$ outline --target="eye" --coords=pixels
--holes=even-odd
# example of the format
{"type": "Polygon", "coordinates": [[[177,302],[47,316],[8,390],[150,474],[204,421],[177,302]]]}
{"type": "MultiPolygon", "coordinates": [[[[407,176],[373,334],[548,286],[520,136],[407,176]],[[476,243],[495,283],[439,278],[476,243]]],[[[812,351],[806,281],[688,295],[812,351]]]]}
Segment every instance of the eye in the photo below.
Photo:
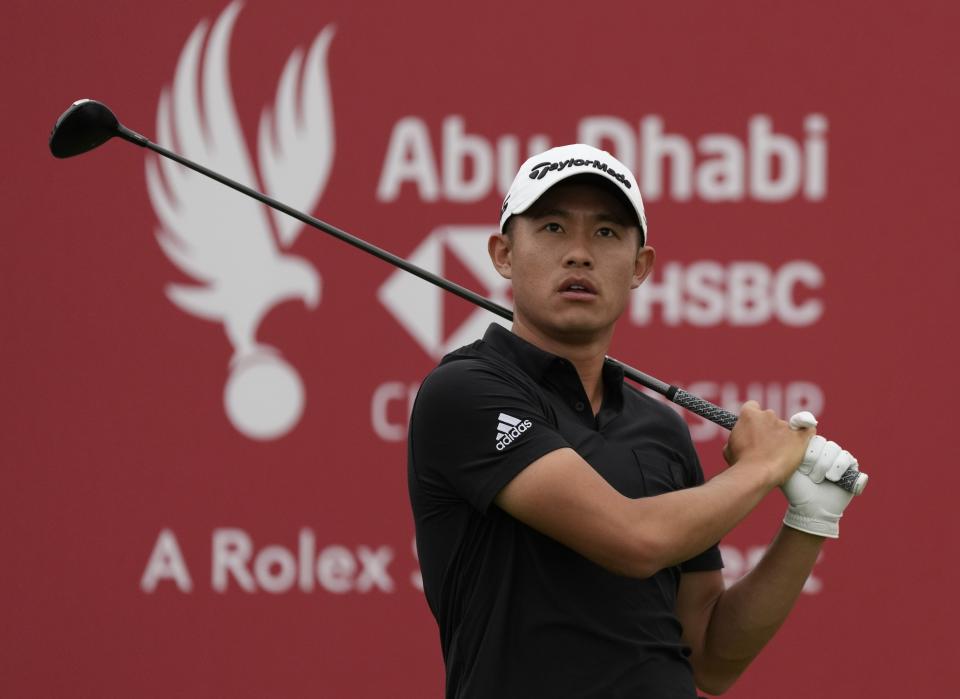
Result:
{"type": "Polygon", "coordinates": [[[613,229],[606,227],[598,229],[596,234],[600,237],[607,238],[614,238],[619,237],[617,232],[613,229]]]}
{"type": "Polygon", "coordinates": [[[562,230],[562,226],[558,223],[554,222],[549,223],[545,224],[544,229],[550,232],[559,232],[562,230]]]}

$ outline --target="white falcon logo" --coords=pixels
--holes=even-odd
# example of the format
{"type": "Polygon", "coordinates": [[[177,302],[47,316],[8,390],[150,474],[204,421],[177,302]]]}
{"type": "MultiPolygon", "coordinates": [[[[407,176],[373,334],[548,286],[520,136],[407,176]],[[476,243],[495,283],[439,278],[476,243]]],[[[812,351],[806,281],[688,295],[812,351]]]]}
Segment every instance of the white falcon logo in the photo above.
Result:
{"type": "MultiPolygon", "coordinates": [[[[305,398],[301,378],[277,349],[257,342],[258,325],[270,310],[283,301],[300,300],[311,310],[320,301],[321,279],[311,263],[286,252],[301,232],[303,224],[168,160],[149,155],[146,166],[148,193],[160,223],[155,234],[164,253],[198,285],[170,284],[166,290],[168,298],[183,311],[222,324],[234,351],[224,395],[225,409],[235,428],[252,439],[274,439],[287,433],[299,421],[305,398]]],[[[198,24],[181,52],[172,88],[163,90],[157,111],[157,141],[240,182],[308,212],[316,205],[326,184],[333,158],[334,144],[332,109],[325,57],[334,33],[329,25],[316,37],[305,59],[301,48],[294,51],[283,70],[273,107],[264,109],[258,126],[259,181],[245,143],[230,88],[228,58],[230,36],[242,3],[235,1],[226,8],[211,29],[200,67],[201,46],[207,33],[207,21],[198,24]]]]}

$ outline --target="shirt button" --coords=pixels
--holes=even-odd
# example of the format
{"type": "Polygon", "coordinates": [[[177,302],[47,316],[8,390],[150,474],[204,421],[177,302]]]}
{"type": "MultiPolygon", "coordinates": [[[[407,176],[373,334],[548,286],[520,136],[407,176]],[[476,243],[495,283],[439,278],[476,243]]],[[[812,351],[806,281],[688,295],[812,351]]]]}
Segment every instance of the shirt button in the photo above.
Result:
{"type": "Polygon", "coordinates": [[[576,411],[581,412],[585,409],[585,404],[582,402],[578,401],[574,406],[576,411]]]}

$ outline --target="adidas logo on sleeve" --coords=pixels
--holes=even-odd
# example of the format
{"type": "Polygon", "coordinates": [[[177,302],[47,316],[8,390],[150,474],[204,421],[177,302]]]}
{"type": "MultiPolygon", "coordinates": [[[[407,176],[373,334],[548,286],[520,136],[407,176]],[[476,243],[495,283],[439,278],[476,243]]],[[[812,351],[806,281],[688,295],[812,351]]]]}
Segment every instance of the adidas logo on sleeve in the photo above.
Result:
{"type": "Polygon", "coordinates": [[[502,451],[526,431],[533,426],[530,420],[521,420],[501,412],[498,417],[496,448],[498,451],[502,451]]]}

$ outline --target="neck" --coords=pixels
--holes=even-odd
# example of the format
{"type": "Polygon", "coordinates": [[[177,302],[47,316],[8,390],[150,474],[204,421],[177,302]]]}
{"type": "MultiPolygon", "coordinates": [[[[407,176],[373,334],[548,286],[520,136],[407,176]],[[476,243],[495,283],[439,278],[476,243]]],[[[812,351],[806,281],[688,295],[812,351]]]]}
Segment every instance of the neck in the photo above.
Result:
{"type": "Polygon", "coordinates": [[[581,335],[573,333],[567,335],[549,334],[526,323],[519,315],[514,318],[512,332],[518,336],[545,351],[563,357],[571,362],[576,370],[595,414],[599,411],[603,396],[602,372],[606,355],[613,335],[613,326],[599,333],[593,332],[581,335]]]}

